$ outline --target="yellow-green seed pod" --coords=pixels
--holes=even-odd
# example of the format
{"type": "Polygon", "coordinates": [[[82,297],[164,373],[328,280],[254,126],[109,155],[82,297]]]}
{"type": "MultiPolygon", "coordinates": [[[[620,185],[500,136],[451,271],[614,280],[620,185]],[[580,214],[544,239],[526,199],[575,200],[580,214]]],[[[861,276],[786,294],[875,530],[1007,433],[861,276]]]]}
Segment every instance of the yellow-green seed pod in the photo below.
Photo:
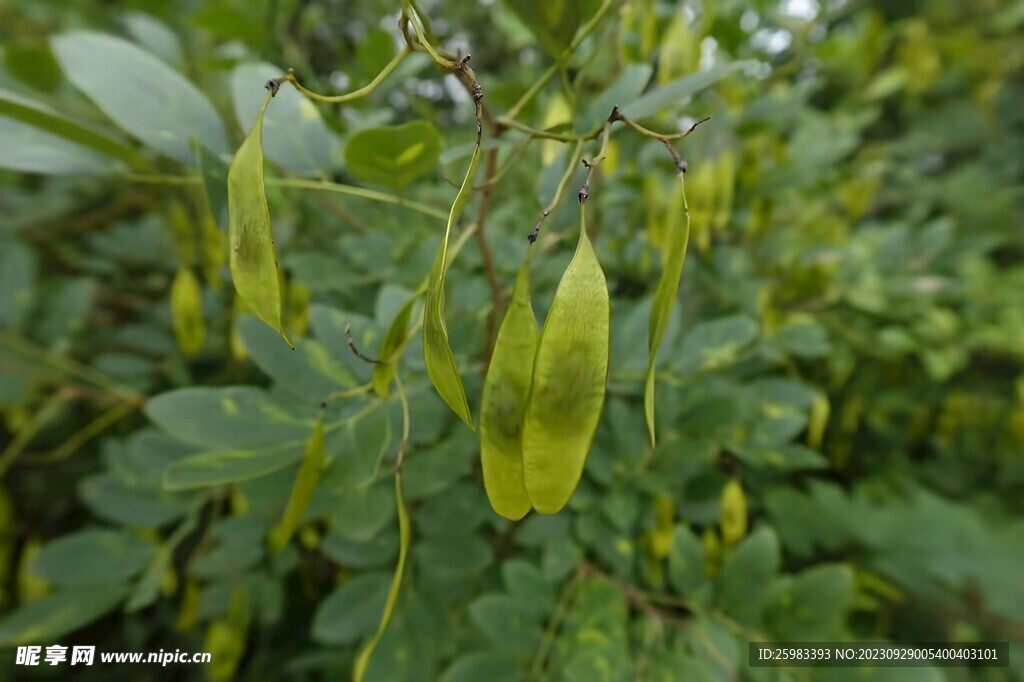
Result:
{"type": "Polygon", "coordinates": [[[305,456],[297,474],[281,520],[270,532],[268,539],[268,545],[271,552],[277,552],[288,544],[292,536],[299,527],[323,471],[324,449],[324,431],[322,413],[317,419],[313,432],[306,445],[305,456]]]}
{"type": "Polygon", "coordinates": [[[731,548],[747,534],[747,505],[745,495],[741,483],[735,477],[728,482],[723,490],[720,505],[720,517],[719,521],[722,533],[723,543],[726,549],[731,548]]]}
{"type": "Polygon", "coordinates": [[[210,212],[206,209],[201,224],[202,258],[202,269],[205,280],[212,290],[219,292],[223,283],[222,270],[225,258],[224,249],[224,237],[222,232],[217,226],[210,212]]]}
{"type": "Polygon", "coordinates": [[[413,296],[405,303],[394,318],[386,334],[378,356],[379,362],[374,366],[372,379],[375,392],[382,399],[387,399],[391,383],[394,378],[396,370],[395,363],[400,357],[408,341],[408,330],[413,310],[417,297],[413,296]]]}
{"type": "Polygon", "coordinates": [[[532,507],[524,484],[522,432],[523,420],[530,391],[534,361],[539,335],[538,327],[530,299],[529,250],[518,275],[509,307],[499,330],[484,386],[480,420],[481,459],[485,489],[495,513],[513,521],[522,519],[532,507]]]}
{"type": "Polygon", "coordinates": [[[262,130],[264,114],[271,96],[268,92],[249,134],[234,156],[228,175],[230,268],[236,290],[261,320],[282,334],[286,342],[291,345],[282,327],[282,293],[268,207],[265,194],[263,170],[262,130]]]}
{"type": "Polygon", "coordinates": [[[444,291],[445,277],[448,266],[448,242],[451,231],[469,197],[473,178],[478,164],[480,148],[479,135],[466,175],[450,211],[444,237],[428,275],[424,312],[423,333],[424,357],[428,376],[440,396],[470,429],[474,427],[463,384],[449,342],[444,316],[444,291]]]}
{"type": "Polygon", "coordinates": [[[663,272],[658,284],[653,298],[649,321],[649,360],[645,385],[644,404],[645,418],[652,447],[656,442],[655,419],[655,376],[657,353],[667,328],[677,295],[688,246],[690,233],[690,211],[685,194],[685,175],[679,172],[682,213],[682,217],[677,216],[669,221],[666,247],[663,251],[663,272]]]}
{"type": "Polygon", "coordinates": [[[174,279],[171,288],[171,301],[172,323],[176,339],[183,354],[190,357],[196,355],[202,350],[205,333],[205,325],[203,317],[200,284],[190,268],[180,268],[174,279]]]}
{"type": "Polygon", "coordinates": [[[226,682],[233,679],[246,648],[248,627],[250,620],[247,594],[244,587],[240,585],[235,588],[230,602],[227,617],[211,621],[204,642],[203,650],[211,653],[211,663],[206,673],[211,682],[226,682]]]}
{"type": "Polygon", "coordinates": [[[606,390],[609,359],[610,305],[606,279],[585,229],[584,211],[581,206],[579,246],[560,282],[540,336],[534,365],[532,386],[523,424],[523,457],[525,486],[532,505],[539,513],[554,514],[563,508],[578,485],[600,416],[606,390]]]}

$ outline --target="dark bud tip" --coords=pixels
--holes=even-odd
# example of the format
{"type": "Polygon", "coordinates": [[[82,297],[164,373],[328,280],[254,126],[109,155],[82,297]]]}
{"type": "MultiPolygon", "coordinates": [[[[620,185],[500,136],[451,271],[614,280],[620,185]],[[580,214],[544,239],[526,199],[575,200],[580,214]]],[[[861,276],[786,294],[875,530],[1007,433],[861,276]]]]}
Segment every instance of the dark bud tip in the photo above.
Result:
{"type": "Polygon", "coordinates": [[[276,96],[279,90],[280,86],[280,79],[271,79],[266,82],[265,87],[271,94],[272,97],[276,96]]]}
{"type": "Polygon", "coordinates": [[[578,196],[578,200],[580,204],[583,204],[587,199],[589,195],[588,191],[585,187],[579,191],[578,196]]]}
{"type": "Polygon", "coordinates": [[[325,410],[328,404],[327,401],[322,401],[320,404],[320,408],[325,410]]]}
{"type": "Polygon", "coordinates": [[[676,165],[679,172],[685,174],[688,170],[688,165],[687,161],[683,159],[679,159],[676,165]]]}
{"type": "Polygon", "coordinates": [[[537,241],[538,236],[536,233],[532,232],[528,235],[528,241],[531,245],[537,241]]]}
{"type": "Polygon", "coordinates": [[[610,122],[616,122],[624,120],[624,117],[621,112],[618,105],[614,105],[612,110],[607,120],[610,122]]]}
{"type": "Polygon", "coordinates": [[[460,62],[461,65],[464,66],[469,62],[471,58],[471,54],[468,54],[462,58],[460,62]]]}

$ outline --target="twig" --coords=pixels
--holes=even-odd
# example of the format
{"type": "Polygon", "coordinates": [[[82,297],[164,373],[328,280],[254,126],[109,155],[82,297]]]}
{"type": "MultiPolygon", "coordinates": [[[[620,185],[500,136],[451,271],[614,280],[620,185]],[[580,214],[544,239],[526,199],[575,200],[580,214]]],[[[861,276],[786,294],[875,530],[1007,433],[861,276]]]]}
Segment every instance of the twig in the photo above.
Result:
{"type": "Polygon", "coordinates": [[[309,98],[324,103],[344,103],[356,100],[373,93],[377,88],[401,63],[413,51],[407,46],[400,50],[395,56],[370,83],[354,91],[339,95],[329,96],[321,95],[302,86],[295,75],[294,70],[290,69],[285,76],[269,81],[267,85],[271,92],[276,95],[276,90],[282,82],[289,82],[300,92],[309,98]]]}
{"type": "Polygon", "coordinates": [[[581,139],[577,143],[573,151],[570,155],[564,174],[560,180],[555,193],[550,203],[544,208],[528,236],[528,241],[532,244],[536,242],[543,222],[558,205],[561,201],[564,191],[576,168],[577,163],[581,157],[583,142],[581,139]]]}
{"type": "Polygon", "coordinates": [[[385,364],[381,360],[372,358],[363,354],[356,346],[350,330],[350,323],[346,323],[345,333],[347,344],[351,352],[358,358],[372,365],[385,364]]]}

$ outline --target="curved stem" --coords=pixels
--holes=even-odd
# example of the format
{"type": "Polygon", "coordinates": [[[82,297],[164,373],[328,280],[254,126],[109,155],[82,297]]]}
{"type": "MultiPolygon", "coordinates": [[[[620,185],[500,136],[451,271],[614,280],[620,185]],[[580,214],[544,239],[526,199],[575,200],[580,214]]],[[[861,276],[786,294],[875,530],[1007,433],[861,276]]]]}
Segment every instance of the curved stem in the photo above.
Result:
{"type": "Polygon", "coordinates": [[[339,95],[329,96],[321,95],[306,88],[299,83],[292,70],[281,79],[290,83],[300,92],[312,100],[325,103],[344,103],[356,100],[371,94],[401,63],[413,51],[409,46],[405,46],[395,56],[370,83],[354,91],[339,95]]]}
{"type": "Polygon", "coordinates": [[[599,24],[614,4],[615,0],[605,0],[591,19],[583,25],[574,38],[554,63],[530,87],[507,113],[505,117],[510,120],[517,118],[525,106],[564,66],[575,51],[583,41],[599,24]]]}
{"type": "Polygon", "coordinates": [[[333,192],[401,206],[441,220],[447,220],[447,214],[440,210],[421,203],[406,200],[398,196],[374,190],[327,181],[309,180],[294,178],[268,178],[264,181],[267,185],[289,187],[333,192]]]}
{"type": "Polygon", "coordinates": [[[564,173],[557,186],[556,191],[550,203],[544,208],[529,235],[528,239],[531,244],[535,242],[539,236],[539,232],[544,221],[557,207],[561,201],[566,187],[574,172],[582,154],[583,141],[579,140],[576,145],[570,156],[564,173]]]}

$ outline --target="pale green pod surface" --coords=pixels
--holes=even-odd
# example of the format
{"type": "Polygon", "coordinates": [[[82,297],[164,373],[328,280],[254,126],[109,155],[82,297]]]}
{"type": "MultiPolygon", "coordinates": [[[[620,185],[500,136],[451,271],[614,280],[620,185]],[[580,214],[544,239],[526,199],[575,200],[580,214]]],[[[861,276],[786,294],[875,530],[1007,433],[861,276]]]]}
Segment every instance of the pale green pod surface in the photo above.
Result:
{"type": "Polygon", "coordinates": [[[262,138],[263,117],[271,96],[268,92],[249,134],[234,156],[228,174],[230,269],[237,293],[261,320],[279,332],[291,346],[282,328],[282,298],[278,267],[264,185],[262,138]]]}
{"type": "Polygon", "coordinates": [[[290,495],[281,519],[270,532],[268,542],[271,551],[276,552],[286,546],[301,523],[303,517],[312,499],[313,494],[323,472],[324,454],[324,429],[322,415],[319,415],[312,434],[307,442],[303,461],[299,469],[290,495]]]}
{"type": "Polygon", "coordinates": [[[672,221],[671,230],[667,240],[669,249],[664,269],[653,298],[649,324],[649,362],[647,372],[644,399],[645,418],[652,446],[656,443],[655,428],[655,369],[657,352],[666,330],[678,290],[686,255],[690,229],[689,211],[686,200],[684,175],[680,172],[679,176],[682,186],[683,210],[686,218],[682,221],[672,221]]]}
{"type": "Polygon", "coordinates": [[[449,407],[473,430],[473,423],[464,388],[450,347],[446,326],[443,318],[444,298],[444,283],[447,266],[447,250],[450,231],[470,193],[469,189],[479,160],[479,143],[474,150],[466,176],[451,209],[444,237],[431,268],[428,278],[424,316],[424,355],[427,372],[436,390],[449,407]]]}
{"type": "Polygon", "coordinates": [[[170,297],[173,329],[179,347],[186,356],[195,356],[202,350],[205,333],[205,325],[203,317],[200,284],[189,267],[181,267],[173,280],[170,297]]]}
{"type": "Polygon", "coordinates": [[[610,305],[606,280],[592,245],[586,234],[581,210],[581,232],[578,248],[558,287],[539,340],[534,366],[532,386],[523,424],[523,458],[525,486],[532,505],[539,513],[556,514],[565,506],[578,484],[598,424],[606,390],[609,359],[610,305]]]}
{"type": "Polygon", "coordinates": [[[388,397],[390,384],[395,374],[395,363],[406,344],[410,319],[417,297],[412,297],[401,308],[387,331],[378,356],[380,362],[374,366],[372,379],[374,390],[382,400],[388,397]]]}
{"type": "Polygon", "coordinates": [[[499,330],[484,386],[480,420],[481,461],[485,488],[492,507],[499,515],[514,521],[524,517],[532,506],[525,487],[523,468],[522,425],[532,380],[532,372],[539,335],[538,327],[530,299],[529,259],[528,255],[519,272],[510,305],[499,330]]]}

